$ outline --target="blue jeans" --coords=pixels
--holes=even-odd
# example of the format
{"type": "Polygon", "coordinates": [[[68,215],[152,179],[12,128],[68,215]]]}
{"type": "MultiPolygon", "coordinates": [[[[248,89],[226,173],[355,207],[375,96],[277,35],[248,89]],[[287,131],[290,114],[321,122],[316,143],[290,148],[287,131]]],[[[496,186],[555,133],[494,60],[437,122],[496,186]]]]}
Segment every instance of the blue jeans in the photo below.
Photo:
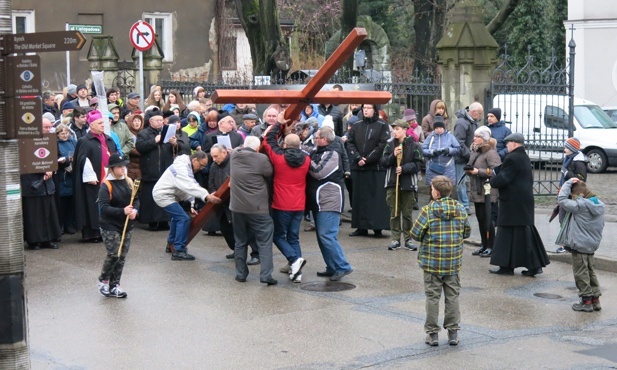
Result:
{"type": "Polygon", "coordinates": [[[188,237],[190,226],[190,218],[179,203],[173,203],[163,208],[170,215],[170,229],[167,240],[168,243],[173,243],[174,251],[186,251],[186,246],[188,243],[188,237]]]}
{"type": "Polygon", "coordinates": [[[343,253],[342,248],[338,240],[338,236],[340,217],[340,213],[328,211],[318,211],[314,213],[316,231],[318,244],[326,265],[326,271],[332,273],[351,270],[352,268],[346,259],[343,253]]]}
{"type": "MultiPolygon", "coordinates": [[[[467,193],[466,178],[460,185],[454,184],[456,189],[458,201],[463,204],[463,205],[469,211],[469,201],[467,193]]],[[[455,164],[456,176],[456,181],[458,182],[465,172],[463,169],[466,164],[459,164],[455,164]]]]}
{"type": "Polygon", "coordinates": [[[274,243],[281,252],[287,259],[290,264],[294,263],[298,258],[302,256],[299,240],[299,231],[304,211],[285,211],[274,209],[272,211],[272,217],[274,225],[274,234],[273,239],[274,243]]]}

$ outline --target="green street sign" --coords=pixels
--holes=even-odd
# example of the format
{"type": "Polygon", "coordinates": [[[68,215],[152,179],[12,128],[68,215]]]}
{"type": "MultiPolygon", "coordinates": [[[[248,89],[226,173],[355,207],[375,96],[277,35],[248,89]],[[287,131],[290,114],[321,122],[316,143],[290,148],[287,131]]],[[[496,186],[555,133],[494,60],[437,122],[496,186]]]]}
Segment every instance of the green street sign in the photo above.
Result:
{"type": "Polygon", "coordinates": [[[75,24],[69,24],[69,31],[79,31],[83,34],[102,34],[102,25],[97,25],[75,24]]]}

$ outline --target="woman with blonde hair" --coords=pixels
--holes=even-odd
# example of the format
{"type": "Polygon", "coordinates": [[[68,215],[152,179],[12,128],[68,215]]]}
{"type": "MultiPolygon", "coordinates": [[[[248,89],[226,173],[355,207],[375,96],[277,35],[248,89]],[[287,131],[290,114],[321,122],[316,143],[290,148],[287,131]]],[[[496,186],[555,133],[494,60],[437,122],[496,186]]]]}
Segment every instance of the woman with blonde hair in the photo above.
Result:
{"type": "MultiPolygon", "coordinates": [[[[128,171],[127,173],[128,177],[134,180],[137,179],[141,179],[141,175],[140,160],[141,155],[136,148],[132,148],[129,154],[129,162],[127,167],[128,171]]],[[[127,117],[126,122],[132,135],[133,135],[133,140],[136,141],[137,136],[140,131],[144,128],[144,117],[140,114],[132,114],[127,117]]]]}
{"type": "Polygon", "coordinates": [[[162,96],[162,90],[159,88],[154,88],[151,92],[146,101],[146,106],[155,106],[159,108],[162,111],[165,106],[165,102],[162,96]]]}
{"type": "Polygon", "coordinates": [[[450,129],[449,128],[449,118],[446,106],[444,100],[436,99],[431,102],[430,107],[429,113],[422,119],[421,127],[425,138],[434,130],[434,117],[439,114],[443,119],[445,126],[446,130],[450,129]]]}

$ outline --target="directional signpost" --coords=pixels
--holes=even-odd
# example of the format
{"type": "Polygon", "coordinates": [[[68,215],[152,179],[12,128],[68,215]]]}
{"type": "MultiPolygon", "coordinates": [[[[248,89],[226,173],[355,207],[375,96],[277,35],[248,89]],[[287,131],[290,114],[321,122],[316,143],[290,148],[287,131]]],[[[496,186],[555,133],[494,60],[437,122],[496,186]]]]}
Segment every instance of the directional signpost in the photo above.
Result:
{"type": "Polygon", "coordinates": [[[155,44],[155,32],[152,26],[148,23],[140,20],[132,25],[129,32],[129,38],[134,48],[139,51],[139,67],[140,105],[143,106],[144,93],[143,78],[143,52],[148,50],[155,44]]]}
{"type": "Polygon", "coordinates": [[[1,53],[5,55],[13,53],[43,52],[60,51],[76,51],[81,49],[87,41],[80,31],[54,31],[52,32],[46,32],[19,34],[11,34],[3,36],[4,48],[1,53]]]}

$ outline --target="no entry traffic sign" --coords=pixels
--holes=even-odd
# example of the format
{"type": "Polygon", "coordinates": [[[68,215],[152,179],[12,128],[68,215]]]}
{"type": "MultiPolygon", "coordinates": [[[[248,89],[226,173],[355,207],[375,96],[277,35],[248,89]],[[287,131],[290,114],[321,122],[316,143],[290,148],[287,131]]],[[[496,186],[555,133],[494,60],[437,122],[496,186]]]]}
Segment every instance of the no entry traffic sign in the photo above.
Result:
{"type": "Polygon", "coordinates": [[[155,41],[155,33],[153,27],[148,23],[143,21],[139,21],[132,25],[129,34],[130,40],[134,48],[139,51],[145,51],[149,49],[154,45],[155,41]]]}

